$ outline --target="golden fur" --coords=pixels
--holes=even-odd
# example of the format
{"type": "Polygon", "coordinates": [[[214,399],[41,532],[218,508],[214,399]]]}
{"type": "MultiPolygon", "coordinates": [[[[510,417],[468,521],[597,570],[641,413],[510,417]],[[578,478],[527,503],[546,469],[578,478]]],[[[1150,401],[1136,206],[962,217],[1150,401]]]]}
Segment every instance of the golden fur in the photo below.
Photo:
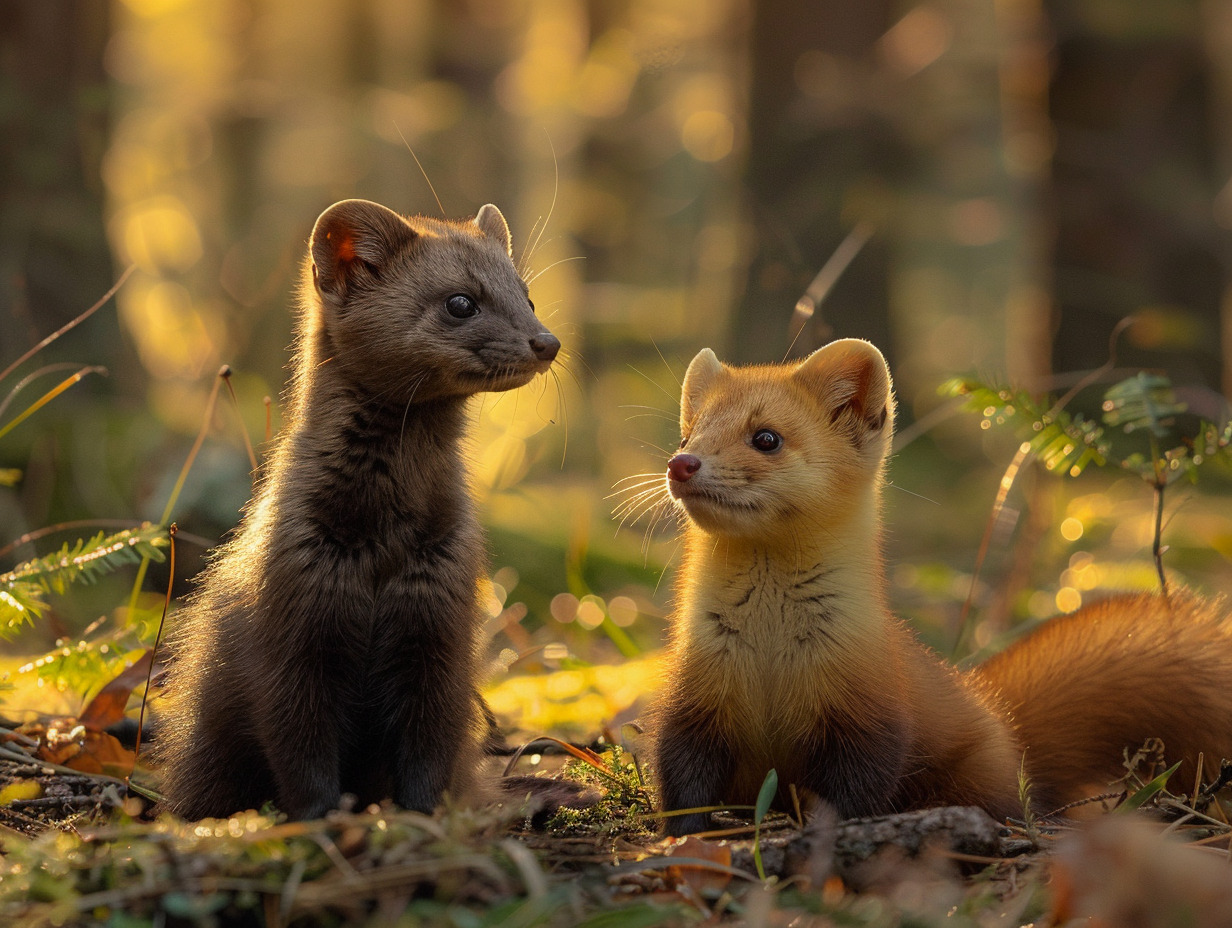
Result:
{"type": "MultiPolygon", "coordinates": [[[[768,769],[779,772],[781,803],[791,783],[834,804],[842,815],[866,815],[937,804],[981,804],[999,818],[1019,812],[1018,772],[1024,753],[1044,811],[1119,776],[1122,747],[1134,748],[1151,735],[1167,737],[1178,758],[1200,750],[1232,756],[1232,698],[1217,681],[1232,681],[1232,625],[1194,598],[1124,597],[1055,621],[972,673],[961,675],[923,647],[887,607],[882,557],[880,499],[894,410],[889,372],[879,352],[870,343],[849,339],[831,343],[798,364],[730,368],[705,349],[692,361],[682,387],[681,452],[669,462],[668,489],[686,514],[685,547],[665,690],[652,713],[663,800],[666,810],[753,801],[768,769]],[[1204,714],[1186,722],[1190,705],[1204,714]],[[1169,656],[1164,642],[1179,644],[1169,656]]],[[[696,813],[667,819],[669,833],[705,829],[709,816],[696,813]]]]}

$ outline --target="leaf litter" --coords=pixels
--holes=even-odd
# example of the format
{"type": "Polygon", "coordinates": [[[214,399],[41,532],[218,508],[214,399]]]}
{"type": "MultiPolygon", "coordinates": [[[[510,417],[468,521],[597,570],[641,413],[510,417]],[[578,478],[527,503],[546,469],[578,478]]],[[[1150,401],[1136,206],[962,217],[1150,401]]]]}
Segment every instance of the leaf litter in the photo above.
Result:
{"type": "MultiPolygon", "coordinates": [[[[1168,791],[1152,767],[1128,777],[1113,801],[1126,808],[1139,801],[1156,819],[1171,816],[1170,840],[1140,812],[1103,816],[1094,829],[1044,818],[1001,826],[976,809],[937,809],[842,823],[820,811],[800,823],[780,813],[720,812],[715,819],[725,838],[660,839],[654,809],[653,775],[619,747],[606,749],[597,764],[573,758],[556,774],[602,792],[603,798],[586,810],[560,812],[537,829],[520,801],[474,808],[452,807],[429,816],[385,806],[333,813],[321,821],[287,822],[267,810],[189,824],[164,814],[151,820],[147,802],[124,794],[123,782],[55,768],[38,758],[40,736],[14,732],[4,749],[28,760],[0,759],[0,922],[21,926],[264,925],[638,926],[699,924],[925,926],[1064,925],[1124,910],[1135,901],[1160,915],[1196,911],[1194,925],[1232,925],[1232,889],[1209,887],[1212,860],[1227,874],[1229,832],[1217,800],[1202,807],[1168,791]],[[31,782],[49,799],[68,793],[58,805],[30,806],[31,782]],[[1133,879],[1108,876],[1125,870],[1138,874],[1133,879]],[[1173,840],[1181,832],[1194,846],[1173,840]]],[[[1108,924],[1167,924],[1111,920],[1108,924]]]]}

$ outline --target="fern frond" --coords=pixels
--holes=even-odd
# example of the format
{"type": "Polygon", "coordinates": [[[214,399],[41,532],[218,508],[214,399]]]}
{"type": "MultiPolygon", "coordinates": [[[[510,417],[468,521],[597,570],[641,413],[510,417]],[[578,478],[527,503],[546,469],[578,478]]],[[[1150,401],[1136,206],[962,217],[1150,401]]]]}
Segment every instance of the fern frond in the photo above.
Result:
{"type": "Polygon", "coordinates": [[[71,642],[61,640],[55,649],[19,667],[17,673],[22,675],[33,673],[42,681],[60,691],[85,694],[99,687],[102,682],[112,679],[129,663],[141,656],[147,647],[133,630],[125,628],[111,631],[97,637],[71,642]]]}
{"type": "Polygon", "coordinates": [[[1127,434],[1146,428],[1157,438],[1164,438],[1168,436],[1177,416],[1187,411],[1186,405],[1178,401],[1170,380],[1162,375],[1140,372],[1113,386],[1106,392],[1102,408],[1104,424],[1114,427],[1120,426],[1127,434]]]}
{"type": "Polygon", "coordinates": [[[993,387],[970,379],[956,378],[942,385],[940,392],[944,395],[966,397],[966,408],[983,415],[983,428],[999,425],[1011,425],[1048,470],[1078,476],[1091,462],[1102,467],[1106,462],[1109,446],[1103,426],[1078,414],[1072,415],[1063,409],[1056,409],[1050,398],[1037,399],[1024,391],[993,387]]]}
{"type": "Polygon", "coordinates": [[[139,528],[127,530],[107,536],[100,532],[88,541],[79,540],[71,548],[67,543],[57,552],[22,563],[9,572],[0,575],[0,637],[11,635],[23,624],[39,617],[46,606],[44,597],[51,593],[62,593],[74,582],[90,583],[124,565],[139,563],[143,557],[159,561],[165,560],[161,549],[169,544],[164,527],[147,523],[139,528]]]}

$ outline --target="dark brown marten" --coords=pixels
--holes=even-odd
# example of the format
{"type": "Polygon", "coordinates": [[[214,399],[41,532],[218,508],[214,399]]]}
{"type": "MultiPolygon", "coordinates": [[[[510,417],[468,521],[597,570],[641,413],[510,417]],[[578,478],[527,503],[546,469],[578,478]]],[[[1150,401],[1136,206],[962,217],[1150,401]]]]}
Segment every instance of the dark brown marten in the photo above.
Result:
{"type": "Polygon", "coordinates": [[[336,806],[345,791],[365,803],[390,797],[403,808],[430,812],[447,790],[456,795],[469,787],[487,728],[477,685],[478,584],[486,563],[483,535],[475,514],[462,450],[467,400],[474,393],[518,388],[549,368],[561,346],[535,316],[526,285],[512,262],[509,230],[498,208],[487,204],[471,222],[405,218],[371,201],[347,200],[326,209],[312,231],[287,406],[289,418],[236,535],[218,550],[178,623],[158,750],[168,807],[187,819],[226,815],[271,801],[291,818],[313,818],[336,806]]]}
{"type": "MultiPolygon", "coordinates": [[[[997,818],[1022,814],[1017,776],[1024,759],[1037,812],[1045,813],[1102,789],[1123,774],[1122,752],[1157,736],[1165,741],[1169,763],[1183,761],[1175,782],[1192,785],[1200,751],[1210,778],[1222,757],[1232,759],[1232,625],[1221,606],[1189,594],[1120,596],[1058,618],[970,672],[960,673],[919,643],[888,608],[881,550],[881,488],[894,411],[889,372],[880,353],[869,343],[845,338],[794,364],[731,368],[705,349],[691,363],[683,385],[680,452],[669,461],[665,488],[685,513],[685,543],[666,684],[653,715],[656,760],[664,810],[753,803],[768,769],[777,769],[782,805],[790,784],[829,803],[844,817],[867,816],[935,805],[981,805],[997,818]]],[[[669,835],[706,830],[710,815],[693,813],[665,819],[669,835]]]]}

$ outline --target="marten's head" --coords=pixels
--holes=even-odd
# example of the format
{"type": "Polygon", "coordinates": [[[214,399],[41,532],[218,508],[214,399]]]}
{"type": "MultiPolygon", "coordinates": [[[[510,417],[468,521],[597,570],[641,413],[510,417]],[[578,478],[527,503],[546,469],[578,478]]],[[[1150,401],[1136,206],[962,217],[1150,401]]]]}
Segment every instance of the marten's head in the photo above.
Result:
{"type": "Polygon", "coordinates": [[[308,334],[314,341],[312,362],[338,365],[349,380],[373,395],[398,403],[511,389],[523,385],[552,365],[561,344],[536,317],[527,285],[514,266],[509,228],[496,206],[484,205],[472,221],[444,221],[421,217],[405,218],[378,204],[354,198],[333,204],[317,219],[310,242],[307,311],[308,334]]]}
{"type": "Polygon", "coordinates": [[[712,351],[704,349],[691,362],[682,387],[680,451],[668,461],[667,488],[694,523],[711,534],[758,539],[798,537],[801,532],[837,531],[858,508],[874,503],[893,428],[894,404],[888,367],[880,352],[866,340],[842,339],[821,348],[799,363],[735,368],[720,363],[712,351]]]}

